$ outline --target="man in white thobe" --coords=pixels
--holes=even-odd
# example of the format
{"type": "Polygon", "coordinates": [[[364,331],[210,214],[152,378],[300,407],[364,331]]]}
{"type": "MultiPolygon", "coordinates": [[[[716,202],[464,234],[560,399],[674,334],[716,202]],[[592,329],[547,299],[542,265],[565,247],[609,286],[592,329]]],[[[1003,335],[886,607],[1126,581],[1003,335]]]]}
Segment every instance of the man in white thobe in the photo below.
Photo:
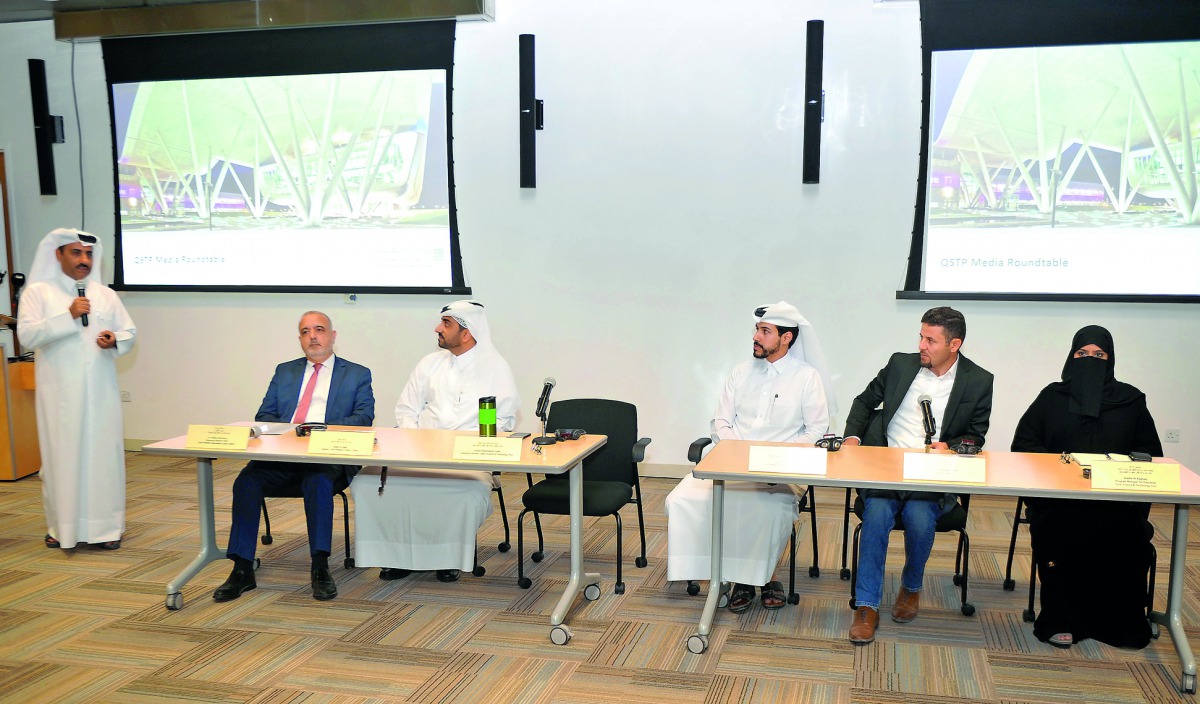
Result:
{"type": "MultiPolygon", "coordinates": [[[[728,439],[806,443],[817,442],[828,430],[832,402],[832,388],[821,349],[813,329],[794,306],[784,301],[757,309],[752,358],[737,365],[726,380],[710,429],[713,443],[728,439]]],[[[730,609],[744,611],[754,599],[754,585],[762,585],[762,605],[770,610],[784,606],[786,597],[781,583],[771,580],[778,558],[787,542],[798,513],[798,498],[791,485],[770,485],[765,483],[735,482],[725,485],[722,561],[722,580],[734,583],[730,598],[730,609]]],[[[668,581],[709,580],[711,567],[712,482],[687,475],[665,499],[668,518],[668,581]]]]}
{"type": "MultiPolygon", "coordinates": [[[[381,567],[380,579],[399,579],[413,570],[436,570],[439,581],[455,582],[461,570],[472,570],[475,563],[475,537],[479,527],[491,512],[492,477],[489,473],[452,470],[389,468],[384,492],[380,494],[380,468],[365,468],[351,483],[355,507],[355,565],[381,567]]],[[[465,430],[479,429],[479,399],[495,396],[497,431],[506,432],[513,430],[520,401],[510,366],[494,347],[483,306],[479,302],[464,300],[442,307],[435,330],[440,350],[424,357],[415,368],[397,402],[396,427],[465,430]]]]}
{"type": "Polygon", "coordinates": [[[137,329],[118,296],[101,281],[102,246],[95,236],[73,229],[55,229],[40,242],[20,300],[17,334],[23,347],[35,350],[36,402],[44,508],[47,522],[46,547],[72,548],[81,543],[117,550],[125,528],[125,472],[123,427],[115,359],[131,350],[137,329]]]}

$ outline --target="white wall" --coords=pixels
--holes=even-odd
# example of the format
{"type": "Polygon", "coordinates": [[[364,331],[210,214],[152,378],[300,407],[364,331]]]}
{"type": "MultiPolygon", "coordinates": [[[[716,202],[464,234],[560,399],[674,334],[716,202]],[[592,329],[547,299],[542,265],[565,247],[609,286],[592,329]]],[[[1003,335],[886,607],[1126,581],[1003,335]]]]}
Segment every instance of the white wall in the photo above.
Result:
{"type": "MultiPolygon", "coordinates": [[[[459,25],[456,58],[454,131],[459,218],[468,280],[488,307],[494,334],[525,392],[523,426],[532,430],[534,402],[543,376],[557,377],[556,397],[607,396],[637,403],[642,433],[653,437],[648,463],[682,466],[688,442],[705,432],[719,386],[731,366],[749,354],[753,307],[784,298],[798,305],[818,329],[834,370],[840,428],[851,401],[894,350],[915,349],[920,313],[939,302],[897,301],[912,224],[918,152],[921,86],[917,3],[862,0],[763,0],[740,7],[708,0],[502,1],[495,22],[459,25]],[[828,95],[820,185],[800,184],[805,21],[826,19],[825,86],[828,95]],[[538,189],[518,189],[517,34],[537,35],[537,93],[546,103],[546,130],[538,134],[538,189]]],[[[189,422],[222,422],[252,415],[276,363],[298,355],[293,326],[301,311],[319,307],[333,315],[340,353],[374,369],[378,425],[392,425],[392,404],[417,358],[434,348],[435,311],[447,298],[368,295],[347,306],[340,295],[127,293],[123,296],[139,328],[138,348],[120,362],[121,383],[134,400],[124,406],[127,438],[152,439],[178,435],[189,422]]],[[[1089,322],[1109,326],[1118,344],[1118,377],[1145,390],[1159,428],[1181,428],[1183,443],[1166,446],[1167,453],[1200,468],[1200,444],[1193,348],[1200,335],[1196,308],[1175,304],[952,302],[969,320],[965,354],[997,374],[990,446],[1007,449],[1016,420],[1041,386],[1057,378],[1074,330],[1089,322]]],[[[69,44],[54,42],[50,23],[0,26],[0,146],[9,151],[18,264],[28,266],[36,242],[53,226],[78,225],[81,206],[69,44]],[[52,111],[66,116],[68,143],[56,147],[60,196],[38,197],[25,58],[47,59],[52,111]]],[[[111,146],[99,45],[77,45],[76,86],[83,125],[87,228],[107,238],[113,233],[111,146]]]]}

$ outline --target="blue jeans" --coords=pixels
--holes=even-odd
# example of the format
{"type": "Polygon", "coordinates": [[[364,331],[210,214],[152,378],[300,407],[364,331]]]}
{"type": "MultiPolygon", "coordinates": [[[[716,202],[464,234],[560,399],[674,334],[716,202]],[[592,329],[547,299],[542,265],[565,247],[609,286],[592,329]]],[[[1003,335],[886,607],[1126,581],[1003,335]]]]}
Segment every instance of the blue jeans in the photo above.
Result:
{"type": "Polygon", "coordinates": [[[865,606],[878,610],[882,597],[882,588],[889,537],[895,524],[897,515],[901,515],[905,529],[905,563],[901,577],[901,586],[911,592],[921,591],[925,566],[932,549],[937,521],[943,515],[953,509],[956,503],[955,494],[945,494],[938,500],[926,500],[910,498],[910,492],[896,492],[894,498],[872,496],[864,498],[855,598],[857,608],[865,606]]]}

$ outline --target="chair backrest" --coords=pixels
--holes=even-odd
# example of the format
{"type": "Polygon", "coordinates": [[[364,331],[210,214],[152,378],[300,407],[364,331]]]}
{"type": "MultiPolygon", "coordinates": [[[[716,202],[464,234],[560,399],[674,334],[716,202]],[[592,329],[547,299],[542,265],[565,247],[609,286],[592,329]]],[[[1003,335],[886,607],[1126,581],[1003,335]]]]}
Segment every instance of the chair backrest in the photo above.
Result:
{"type": "Polygon", "coordinates": [[[547,422],[548,433],[560,429],[582,429],[591,434],[606,435],[608,439],[604,447],[583,460],[584,479],[590,481],[618,481],[632,485],[636,482],[637,468],[633,461],[633,448],[638,439],[636,406],[625,402],[602,399],[569,399],[552,402],[547,422]]]}

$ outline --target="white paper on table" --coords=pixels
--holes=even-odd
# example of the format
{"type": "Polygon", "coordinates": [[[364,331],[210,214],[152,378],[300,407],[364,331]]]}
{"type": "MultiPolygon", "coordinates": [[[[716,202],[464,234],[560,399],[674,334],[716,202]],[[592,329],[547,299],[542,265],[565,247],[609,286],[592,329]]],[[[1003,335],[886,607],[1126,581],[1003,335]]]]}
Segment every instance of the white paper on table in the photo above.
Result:
{"type": "Polygon", "coordinates": [[[986,482],[986,459],[978,455],[973,456],[941,453],[907,452],[904,456],[903,477],[904,481],[920,481],[954,483],[976,483],[981,484],[986,482]]]}
{"type": "Polygon", "coordinates": [[[749,449],[748,471],[753,472],[818,476],[825,476],[827,472],[827,451],[822,448],[783,446],[770,446],[752,445],[749,449]]]}

